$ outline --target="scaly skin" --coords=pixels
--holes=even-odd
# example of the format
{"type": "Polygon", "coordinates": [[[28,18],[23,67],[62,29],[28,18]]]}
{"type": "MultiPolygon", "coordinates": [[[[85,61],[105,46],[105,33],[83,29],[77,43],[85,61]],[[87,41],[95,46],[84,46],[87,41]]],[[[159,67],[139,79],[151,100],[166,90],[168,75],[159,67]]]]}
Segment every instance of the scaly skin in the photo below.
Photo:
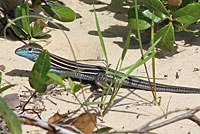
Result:
{"type": "MultiPolygon", "coordinates": [[[[79,79],[90,82],[94,82],[99,87],[103,88],[102,84],[103,85],[105,85],[106,90],[109,86],[109,83],[112,81],[113,77],[112,75],[107,75],[107,78],[106,85],[104,84],[105,82],[106,72],[106,68],[102,66],[89,65],[85,64],[77,63],[73,61],[62,58],[53,54],[50,54],[51,62],[51,67],[50,71],[59,74],[65,73],[69,71],[74,71],[78,69],[82,70],[78,72],[76,72],[69,77],[71,77],[77,79],[79,79]]],[[[19,48],[14,52],[18,55],[26,58],[30,60],[35,62],[37,59],[39,55],[43,50],[40,46],[34,45],[26,45],[24,46],[19,48]]],[[[156,83],[156,91],[161,92],[185,93],[198,94],[200,93],[200,89],[198,88],[183,87],[177,86],[173,86],[156,83]]],[[[148,81],[147,81],[133,77],[130,77],[126,78],[122,85],[122,87],[132,88],[137,89],[149,91],[151,91],[151,87],[148,81]]],[[[119,75],[118,80],[115,76],[114,81],[115,82],[119,81],[121,78],[119,75]]],[[[116,71],[110,68],[107,70],[114,73],[116,71]]],[[[150,84],[153,85],[153,83],[150,84]]]]}

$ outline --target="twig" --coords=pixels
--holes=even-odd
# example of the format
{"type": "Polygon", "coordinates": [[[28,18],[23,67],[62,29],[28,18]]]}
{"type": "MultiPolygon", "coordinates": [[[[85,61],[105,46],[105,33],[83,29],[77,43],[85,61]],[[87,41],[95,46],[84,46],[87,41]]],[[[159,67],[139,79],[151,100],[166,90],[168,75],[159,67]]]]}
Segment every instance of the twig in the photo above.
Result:
{"type": "Polygon", "coordinates": [[[31,98],[33,98],[36,94],[38,92],[35,91],[28,100],[22,107],[22,112],[20,114],[24,113],[26,105],[30,102],[31,98]]]}
{"type": "MultiPolygon", "coordinates": [[[[194,114],[200,111],[200,106],[197,107],[193,109],[189,109],[175,110],[167,113],[167,115],[173,114],[178,112],[187,111],[186,113],[179,115],[171,119],[166,120],[160,123],[155,124],[150,126],[150,124],[163,118],[167,116],[165,115],[163,115],[156,118],[148,122],[141,127],[136,129],[131,130],[115,131],[109,132],[110,134],[113,133],[117,134],[118,133],[125,133],[123,134],[132,133],[147,133],[158,128],[168,125],[173,123],[184,119],[188,119],[194,122],[199,126],[200,126],[200,118],[199,118],[196,116],[194,114]]],[[[63,133],[70,134],[78,134],[73,131],[74,130],[77,132],[74,126],[72,125],[68,125],[68,128],[70,128],[70,130],[63,128],[61,126],[50,123],[47,122],[42,120],[20,115],[18,115],[20,121],[24,124],[29,125],[36,126],[51,132],[58,134],[65,134],[63,133]]],[[[79,133],[81,133],[80,130],[79,133]]]]}
{"type": "MultiPolygon", "coordinates": [[[[58,134],[78,134],[70,130],[65,129],[54,124],[48,123],[42,120],[36,119],[30,117],[24,116],[18,116],[20,120],[23,124],[36,126],[41,128],[52,132],[58,134]]],[[[73,130],[72,126],[71,129],[73,130]]]]}
{"type": "Polygon", "coordinates": [[[47,97],[49,96],[46,96],[46,100],[50,101],[52,104],[56,105],[58,104],[52,101],[52,100],[47,97]]]}
{"type": "Polygon", "coordinates": [[[155,124],[155,125],[150,126],[150,124],[163,118],[167,116],[165,115],[160,116],[155,119],[151,121],[150,121],[141,127],[137,129],[129,130],[117,131],[113,131],[109,133],[146,133],[156,129],[173,123],[184,119],[188,119],[194,122],[199,126],[200,126],[200,118],[199,118],[195,115],[194,114],[200,111],[200,106],[199,106],[194,109],[175,110],[167,113],[167,115],[168,115],[182,111],[189,111],[185,113],[177,116],[171,119],[163,121],[163,122],[155,124]]]}

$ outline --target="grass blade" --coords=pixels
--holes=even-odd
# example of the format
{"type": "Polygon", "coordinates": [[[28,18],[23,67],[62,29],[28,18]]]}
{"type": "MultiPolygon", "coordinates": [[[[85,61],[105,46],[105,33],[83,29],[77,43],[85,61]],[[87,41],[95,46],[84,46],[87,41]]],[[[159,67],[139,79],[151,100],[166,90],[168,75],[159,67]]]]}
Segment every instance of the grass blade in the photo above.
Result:
{"type": "Polygon", "coordinates": [[[121,58],[122,62],[123,62],[124,59],[128,48],[129,48],[130,42],[130,36],[132,32],[132,29],[130,29],[128,35],[127,34],[127,39],[124,47],[123,50],[121,58]]]}
{"type": "Polygon", "coordinates": [[[102,49],[104,53],[105,59],[108,66],[108,60],[105,46],[103,39],[102,33],[101,32],[100,27],[97,16],[94,4],[93,6],[94,12],[96,23],[97,30],[100,41],[102,48],[102,49]]]}
{"type": "Polygon", "coordinates": [[[126,74],[125,73],[125,77],[124,75],[120,81],[121,85],[122,83],[133,71],[135,69],[146,62],[154,56],[155,56],[155,54],[151,54],[151,55],[144,59],[145,60],[140,59],[139,62],[138,62],[135,64],[130,66],[130,68],[126,74]]]}
{"type": "Polygon", "coordinates": [[[2,81],[2,73],[0,71],[0,85],[2,81]]]}
{"type": "MultiPolygon", "coordinates": [[[[150,54],[150,53],[155,47],[161,39],[161,37],[148,49],[144,55],[144,58],[150,54]]],[[[129,69],[133,66],[131,64],[130,66],[120,69],[120,71],[124,71],[129,69]]],[[[138,64],[142,61],[142,58],[141,58],[135,63],[138,64]]],[[[137,65],[136,69],[138,67],[137,65]]],[[[154,55],[155,55],[155,54],[154,53],[154,55]]]]}
{"type": "Polygon", "coordinates": [[[0,93],[1,93],[6,90],[10,88],[15,86],[17,84],[12,84],[8,85],[4,87],[0,88],[0,93]]]}
{"type": "Polygon", "coordinates": [[[105,103],[100,101],[98,102],[85,102],[86,105],[103,105],[105,103]]]}

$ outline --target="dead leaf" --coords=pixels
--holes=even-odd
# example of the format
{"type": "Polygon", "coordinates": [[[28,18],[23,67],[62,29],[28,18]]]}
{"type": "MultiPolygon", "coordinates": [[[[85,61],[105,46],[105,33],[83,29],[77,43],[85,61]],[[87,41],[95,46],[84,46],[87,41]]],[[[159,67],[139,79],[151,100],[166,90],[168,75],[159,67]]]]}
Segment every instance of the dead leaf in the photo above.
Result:
{"type": "Polygon", "coordinates": [[[19,106],[21,101],[18,94],[17,93],[14,93],[6,95],[3,97],[5,101],[6,101],[10,108],[14,109],[18,106],[19,106]]]}
{"type": "MultiPolygon", "coordinates": [[[[94,132],[96,121],[96,115],[97,114],[93,113],[89,115],[88,113],[84,113],[82,114],[78,117],[75,118],[71,120],[73,127],[74,126],[78,129],[84,133],[88,134],[92,134],[93,130],[94,132]]],[[[69,123],[70,121],[70,120],[68,121],[69,123]]]]}
{"type": "Polygon", "coordinates": [[[37,19],[37,22],[40,28],[43,29],[46,27],[47,27],[47,23],[46,23],[41,19],[37,19]]]}
{"type": "Polygon", "coordinates": [[[63,121],[68,118],[68,114],[59,114],[58,112],[52,116],[48,119],[48,123],[58,124],[59,123],[63,121]]]}
{"type": "Polygon", "coordinates": [[[38,21],[34,22],[31,23],[31,27],[34,28],[36,23],[38,24],[38,26],[43,30],[46,26],[47,28],[47,23],[46,23],[42,20],[41,19],[37,19],[37,20],[38,21]]]}
{"type": "MultiPolygon", "coordinates": [[[[64,128],[72,131],[78,133],[80,133],[80,131],[87,134],[92,134],[93,130],[94,131],[96,123],[96,115],[97,114],[93,113],[89,115],[88,113],[84,113],[74,118],[65,118],[67,117],[66,114],[61,115],[63,114],[56,113],[55,115],[54,115],[48,119],[48,123],[61,124],[70,126],[68,127],[62,127],[64,128]],[[75,127],[76,129],[73,128],[75,127]]],[[[51,134],[53,133],[49,131],[47,134],[51,134]]]]}
{"type": "Polygon", "coordinates": [[[3,71],[5,70],[5,66],[4,65],[0,65],[0,70],[3,71]]]}

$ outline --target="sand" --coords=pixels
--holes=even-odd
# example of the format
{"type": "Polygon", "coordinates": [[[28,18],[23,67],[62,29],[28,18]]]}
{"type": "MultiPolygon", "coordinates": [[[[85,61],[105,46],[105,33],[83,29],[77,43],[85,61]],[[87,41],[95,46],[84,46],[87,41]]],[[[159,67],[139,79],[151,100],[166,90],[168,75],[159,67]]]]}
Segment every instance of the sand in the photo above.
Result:
{"type": "MultiPolygon", "coordinates": [[[[166,110],[168,102],[170,101],[168,111],[187,108],[194,108],[200,105],[200,95],[198,94],[157,93],[158,96],[162,98],[161,106],[156,106],[151,103],[153,99],[151,92],[136,90],[129,90],[122,88],[116,98],[107,115],[103,118],[103,122],[98,119],[98,124],[112,127],[116,130],[128,130],[138,128],[149,121],[163,114],[166,110]]],[[[199,35],[194,35],[184,32],[176,33],[175,49],[172,53],[161,51],[156,55],[156,77],[161,78],[166,78],[166,80],[159,80],[156,82],[174,85],[200,88],[200,71],[194,71],[195,68],[200,68],[200,40],[199,35]],[[178,72],[179,78],[175,77],[178,72]]],[[[93,59],[104,59],[104,56],[97,33],[92,3],[86,0],[75,0],[71,1],[63,1],[67,6],[72,8],[79,16],[74,22],[66,23],[56,22],[61,25],[62,28],[69,38],[78,60],[93,59]]],[[[16,84],[18,85],[4,92],[1,96],[12,99],[8,102],[14,107],[27,100],[30,95],[27,88],[32,90],[28,82],[28,73],[34,64],[30,61],[14,54],[15,49],[23,45],[23,43],[10,37],[6,40],[0,37],[0,48],[1,52],[0,57],[0,64],[5,66],[5,70],[3,73],[3,78],[2,85],[6,85],[8,83],[16,84]]],[[[127,25],[127,10],[128,6],[121,3],[114,2],[110,5],[111,1],[101,0],[102,2],[97,2],[95,5],[106,48],[109,62],[111,68],[115,68],[123,49],[129,29],[127,25]]],[[[28,107],[42,110],[41,115],[42,119],[46,120],[52,115],[57,112],[62,113],[75,110],[79,107],[78,103],[73,96],[69,95],[59,87],[52,91],[38,97],[37,99],[33,99],[34,104],[30,104],[28,107]],[[46,99],[46,96],[57,104],[55,105],[46,99]]],[[[47,39],[50,43],[44,48],[55,54],[68,59],[74,60],[69,44],[62,31],[52,27],[48,28],[54,30],[50,33],[51,37],[47,39]]],[[[183,120],[161,128],[151,131],[155,133],[165,134],[169,133],[182,134],[190,133],[195,134],[200,134],[200,129],[196,124],[188,120],[183,120]]],[[[133,64],[141,57],[139,47],[134,38],[133,34],[131,38],[131,43],[124,61],[123,67],[133,64]]],[[[23,133],[45,133],[45,131],[35,127],[27,126],[23,126],[23,133]]],[[[133,71],[133,75],[146,76],[144,66],[142,66],[133,71]]],[[[150,76],[152,76],[151,61],[148,61],[147,65],[150,76]]],[[[99,64],[104,66],[103,62],[95,62],[88,62],[91,64],[99,64]]],[[[144,44],[144,51],[148,49],[148,44],[144,44]]],[[[92,93],[87,89],[86,95],[90,95],[92,93]]],[[[29,116],[36,117],[36,115],[25,113],[29,116]]],[[[81,92],[78,92],[78,97],[82,98],[81,92]]],[[[200,118],[200,112],[196,115],[200,118]]],[[[40,8],[36,10],[40,13],[40,8]]],[[[146,37],[142,40],[147,40],[146,37]]],[[[169,116],[168,119],[172,117],[174,116],[169,116]]]]}

